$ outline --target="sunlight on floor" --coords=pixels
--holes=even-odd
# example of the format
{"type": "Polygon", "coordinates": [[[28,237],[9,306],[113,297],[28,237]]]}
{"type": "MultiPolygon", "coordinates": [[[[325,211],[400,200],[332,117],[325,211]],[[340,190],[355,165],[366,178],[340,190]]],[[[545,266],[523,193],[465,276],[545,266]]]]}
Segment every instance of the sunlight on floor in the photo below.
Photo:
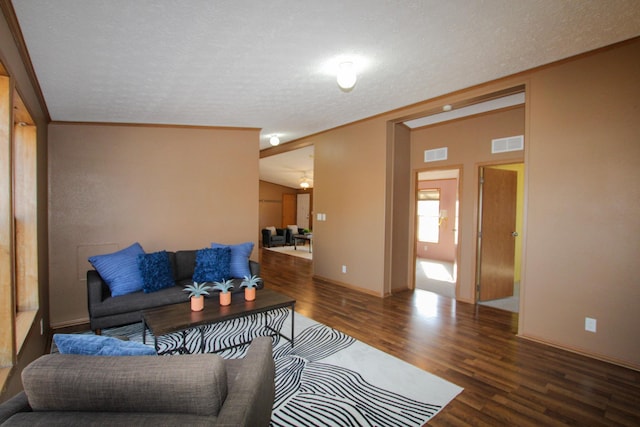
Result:
{"type": "Polygon", "coordinates": [[[442,263],[427,261],[429,260],[420,260],[419,265],[426,277],[430,279],[451,283],[455,283],[455,280],[452,275],[442,263]]]}
{"type": "Polygon", "coordinates": [[[439,296],[434,293],[426,291],[416,291],[415,294],[415,305],[420,315],[424,317],[438,317],[438,312],[437,308],[438,306],[438,300],[439,296]]]}

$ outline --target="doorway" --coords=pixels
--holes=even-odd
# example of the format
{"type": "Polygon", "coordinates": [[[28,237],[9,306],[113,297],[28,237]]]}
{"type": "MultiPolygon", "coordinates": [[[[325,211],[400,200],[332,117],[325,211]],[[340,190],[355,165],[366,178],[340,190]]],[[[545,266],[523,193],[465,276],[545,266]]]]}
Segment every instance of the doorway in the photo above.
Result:
{"type": "Polygon", "coordinates": [[[415,217],[415,271],[414,280],[415,288],[432,292],[450,298],[456,298],[457,279],[459,192],[459,185],[460,169],[455,169],[423,171],[417,174],[415,217]]]}
{"type": "Polygon", "coordinates": [[[310,227],[310,206],[311,208],[310,193],[297,193],[297,219],[296,224],[300,227],[307,229],[311,228],[310,227]]]}
{"type": "Polygon", "coordinates": [[[524,168],[523,163],[479,167],[478,229],[476,276],[477,303],[516,312],[519,310],[520,273],[522,254],[522,233],[524,190],[523,184],[524,168]]]}

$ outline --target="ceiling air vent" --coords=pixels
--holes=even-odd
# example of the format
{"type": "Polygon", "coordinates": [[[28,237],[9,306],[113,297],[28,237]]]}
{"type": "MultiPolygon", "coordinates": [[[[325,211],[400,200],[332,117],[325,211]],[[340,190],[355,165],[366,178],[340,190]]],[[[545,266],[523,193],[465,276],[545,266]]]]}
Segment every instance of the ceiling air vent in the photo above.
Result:
{"type": "Polygon", "coordinates": [[[439,148],[424,151],[424,162],[432,162],[436,161],[447,160],[448,156],[448,147],[439,148]]]}
{"type": "Polygon", "coordinates": [[[515,136],[496,139],[492,139],[492,149],[491,151],[493,154],[514,151],[518,151],[523,150],[524,146],[524,139],[523,135],[518,135],[520,136],[515,136]]]}

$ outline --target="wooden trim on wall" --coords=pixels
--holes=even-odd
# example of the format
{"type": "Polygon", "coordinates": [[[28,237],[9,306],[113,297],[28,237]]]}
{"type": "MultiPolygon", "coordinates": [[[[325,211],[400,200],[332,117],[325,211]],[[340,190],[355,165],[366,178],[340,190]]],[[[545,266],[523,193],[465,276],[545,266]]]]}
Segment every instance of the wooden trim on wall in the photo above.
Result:
{"type": "Polygon", "coordinates": [[[259,131],[261,128],[245,127],[219,126],[197,125],[169,124],[139,123],[115,122],[93,122],[71,121],[51,121],[50,124],[57,125],[106,126],[119,126],[134,127],[157,128],[180,128],[193,129],[216,130],[238,130],[259,131]]]}
{"type": "Polygon", "coordinates": [[[45,99],[31,60],[14,8],[10,0],[0,0],[0,8],[7,22],[10,31],[13,37],[30,81],[36,94],[38,101],[48,123],[51,121],[51,117],[47,107],[45,99]]]}
{"type": "Polygon", "coordinates": [[[270,157],[271,156],[307,147],[313,145],[313,141],[303,140],[297,140],[291,142],[276,146],[267,148],[260,151],[260,158],[270,157]]]}

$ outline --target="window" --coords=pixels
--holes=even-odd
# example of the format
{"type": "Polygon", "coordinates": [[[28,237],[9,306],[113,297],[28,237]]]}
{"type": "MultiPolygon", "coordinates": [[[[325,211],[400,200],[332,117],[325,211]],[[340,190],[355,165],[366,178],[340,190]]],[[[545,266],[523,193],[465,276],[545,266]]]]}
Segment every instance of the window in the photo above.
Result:
{"type": "Polygon", "coordinates": [[[12,82],[4,67],[0,63],[0,367],[10,367],[15,363],[17,355],[33,323],[39,307],[37,237],[37,145],[36,126],[17,91],[12,86],[12,82]]]}
{"type": "Polygon", "coordinates": [[[435,243],[439,243],[440,199],[440,189],[423,189],[418,191],[417,203],[418,223],[418,240],[422,242],[435,243]]]}
{"type": "Polygon", "coordinates": [[[11,165],[10,121],[11,115],[10,78],[4,73],[4,69],[0,64],[0,366],[4,367],[13,365],[15,358],[14,341],[14,334],[15,310],[13,284],[13,264],[12,260],[13,246],[13,218],[11,198],[12,188],[11,165]]]}

